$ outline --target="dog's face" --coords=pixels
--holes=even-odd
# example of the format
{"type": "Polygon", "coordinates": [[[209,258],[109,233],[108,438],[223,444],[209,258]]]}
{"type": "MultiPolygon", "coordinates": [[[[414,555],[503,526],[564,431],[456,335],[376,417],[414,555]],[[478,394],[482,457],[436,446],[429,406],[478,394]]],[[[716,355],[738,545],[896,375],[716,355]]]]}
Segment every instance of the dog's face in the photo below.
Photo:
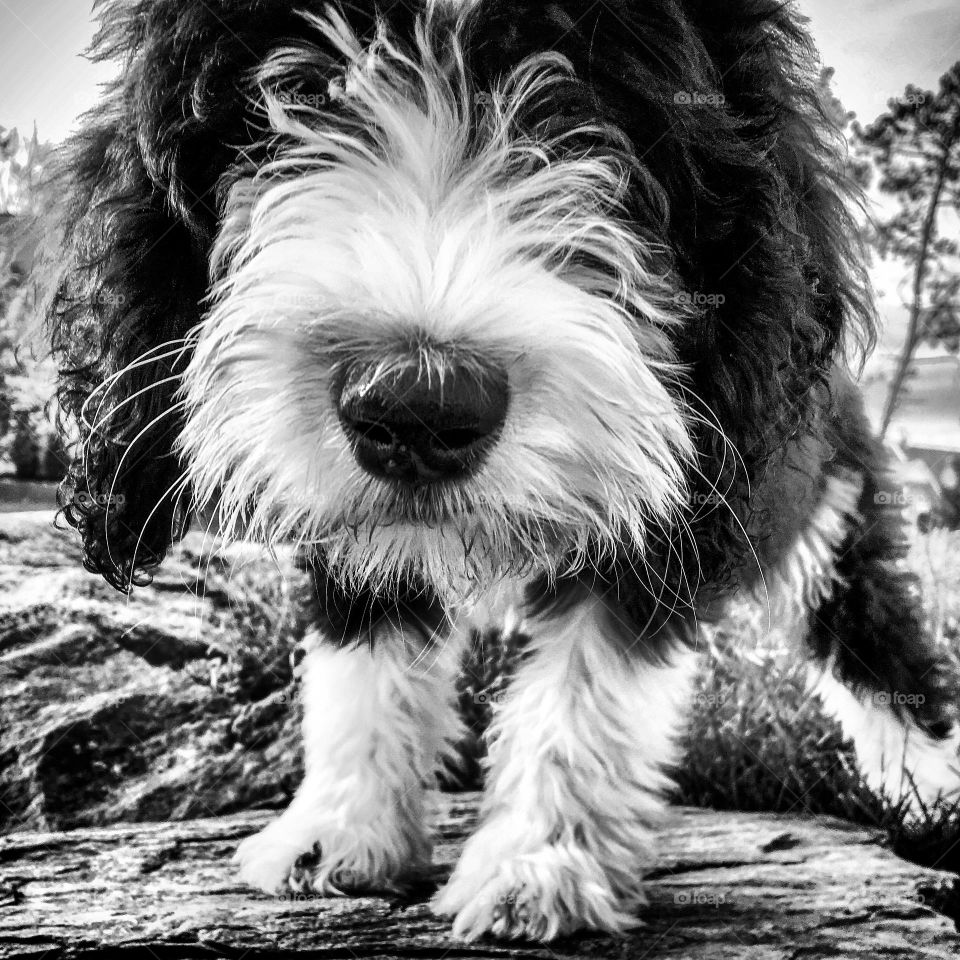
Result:
{"type": "Polygon", "coordinates": [[[632,172],[612,130],[556,130],[540,135],[527,121],[565,81],[564,61],[548,54],[528,60],[495,89],[475,90],[461,60],[456,31],[439,37],[420,31],[416,51],[398,51],[383,32],[364,50],[342,20],[314,23],[345,64],[318,98],[277,91],[320,68],[302,52],[276,56],[259,71],[267,115],[278,146],[270,163],[239,177],[231,188],[213,254],[211,307],[192,335],[194,346],[182,393],[188,414],[180,443],[198,499],[217,502],[225,530],[322,546],[332,569],[347,581],[384,585],[412,572],[443,589],[528,570],[556,572],[629,541],[642,548],[647,522],[668,519],[683,503],[684,462],[690,452],[684,413],[677,400],[678,368],[670,348],[670,326],[684,322],[659,252],[626,219],[622,203],[632,172]]]}
{"type": "Polygon", "coordinates": [[[80,438],[62,493],[66,517],[83,535],[85,564],[122,589],[149,577],[181,529],[192,496],[217,508],[223,532],[314,545],[342,581],[374,586],[412,578],[452,587],[528,571],[548,576],[577,569],[613,582],[622,568],[651,570],[653,603],[696,582],[732,582],[773,520],[751,521],[756,484],[817,403],[846,329],[859,327],[869,341],[871,312],[835,157],[824,138],[808,46],[787,5],[768,0],[737,4],[496,0],[487,2],[351,0],[345,20],[321,0],[295,5],[232,0],[213,9],[201,0],[105,0],[96,55],[126,57],[122,76],[68,147],[62,244],[50,312],[62,410],[80,438]]]}

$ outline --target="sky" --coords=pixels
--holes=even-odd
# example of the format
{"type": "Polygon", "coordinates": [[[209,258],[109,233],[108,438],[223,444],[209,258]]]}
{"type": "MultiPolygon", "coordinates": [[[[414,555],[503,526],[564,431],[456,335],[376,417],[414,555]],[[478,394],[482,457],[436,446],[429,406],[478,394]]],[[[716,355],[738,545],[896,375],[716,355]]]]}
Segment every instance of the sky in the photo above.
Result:
{"type": "MultiPolygon", "coordinates": [[[[835,89],[849,110],[855,110],[862,121],[870,121],[885,108],[887,98],[900,93],[909,81],[930,89],[949,65],[960,58],[960,4],[955,0],[799,0],[800,9],[811,18],[812,28],[825,64],[836,67],[835,89]]],[[[76,115],[96,101],[98,85],[112,74],[110,66],[90,64],[79,56],[93,34],[89,0],[0,0],[0,63],[4,64],[0,84],[0,125],[29,132],[35,119],[42,139],[59,140],[73,127],[76,115]]]]}
{"type": "Polygon", "coordinates": [[[0,126],[15,127],[28,134],[36,120],[41,139],[60,140],[71,130],[77,115],[95,103],[99,84],[109,78],[113,70],[106,66],[95,66],[79,56],[92,38],[94,26],[91,16],[92,0],[0,0],[0,63],[4,64],[0,78],[0,126]]]}
{"type": "Polygon", "coordinates": [[[887,100],[901,93],[909,82],[927,89],[935,89],[940,76],[960,58],[960,4],[955,0],[799,0],[799,8],[810,18],[812,34],[820,50],[823,63],[836,69],[834,83],[835,91],[848,109],[856,112],[861,121],[870,122],[885,109],[887,100]]]}

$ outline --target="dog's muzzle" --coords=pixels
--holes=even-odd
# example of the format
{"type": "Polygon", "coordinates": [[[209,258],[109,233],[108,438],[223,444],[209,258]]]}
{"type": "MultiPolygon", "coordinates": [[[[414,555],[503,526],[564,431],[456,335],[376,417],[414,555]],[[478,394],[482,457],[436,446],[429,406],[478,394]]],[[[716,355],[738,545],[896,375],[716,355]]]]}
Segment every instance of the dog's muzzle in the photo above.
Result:
{"type": "Polygon", "coordinates": [[[423,484],[466,477],[477,469],[496,442],[505,422],[509,400],[507,373],[500,368],[474,365],[445,364],[442,373],[412,364],[383,375],[380,363],[357,364],[348,369],[337,399],[340,422],[351,443],[358,463],[372,475],[413,484],[423,484]]]}

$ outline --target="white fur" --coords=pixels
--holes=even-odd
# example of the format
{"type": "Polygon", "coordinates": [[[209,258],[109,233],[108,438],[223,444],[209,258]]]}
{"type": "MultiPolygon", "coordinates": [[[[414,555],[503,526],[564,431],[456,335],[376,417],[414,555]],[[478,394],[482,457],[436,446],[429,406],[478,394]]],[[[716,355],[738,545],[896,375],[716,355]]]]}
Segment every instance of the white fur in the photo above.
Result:
{"type": "Polygon", "coordinates": [[[548,940],[584,927],[616,932],[637,924],[635,910],[644,900],[640,876],[653,857],[653,832],[663,817],[661,794],[669,781],[662,767],[676,760],[677,713],[686,700],[693,656],[685,650],[668,666],[653,666],[617,648],[605,638],[605,614],[600,601],[592,600],[570,615],[566,622],[533,625],[536,636],[528,661],[518,670],[504,702],[497,707],[491,733],[488,780],[481,826],[467,844],[451,879],[434,901],[437,912],[455,917],[454,933],[471,941],[483,934],[548,940]]]}
{"type": "Polygon", "coordinates": [[[627,170],[611,155],[570,152],[562,140],[535,139],[519,130],[516,118],[530,100],[547,95],[569,67],[550,53],[528,61],[481,99],[469,89],[456,33],[438,39],[422,24],[416,50],[403,53],[382,33],[365,49],[337,14],[315,26],[344,59],[343,72],[329,86],[330,112],[310,108],[277,92],[289,76],[311,76],[319,56],[302,50],[280,52],[261,71],[267,115],[281,149],[276,160],[233,188],[214,255],[216,281],[210,313],[198,328],[184,393],[189,416],[181,442],[200,501],[219,501],[222,529],[274,541],[290,536],[324,547],[335,573],[347,582],[388,583],[415,569],[443,593],[456,596],[506,575],[579,564],[629,538],[642,547],[647,520],[671,516],[684,501],[682,461],[692,452],[683,413],[665,385],[679,376],[663,327],[679,321],[668,278],[657,272],[651,252],[621,218],[627,170]],[[362,472],[339,425],[329,386],[337,366],[357,358],[379,362],[385,374],[398,364],[415,363],[427,372],[448,361],[451,350],[467,361],[502,364],[508,371],[511,404],[502,437],[477,477],[406,495],[362,472]]]}
{"type": "MultiPolygon", "coordinates": [[[[365,48],[335,11],[314,21],[327,51],[336,50],[343,67],[331,81],[327,55],[299,48],[278,52],[260,71],[266,117],[275,138],[275,160],[232,187],[212,259],[214,282],[209,313],[191,336],[193,351],[182,396],[188,416],[180,445],[200,504],[218,502],[222,532],[317,545],[345,585],[383,587],[414,573],[432,585],[451,608],[469,609],[498,586],[527,574],[574,569],[629,540],[642,550],[648,521],[671,519],[684,506],[684,463],[692,454],[685,416],[671,389],[680,377],[665,328],[686,318],[656,257],[625,220],[622,205],[630,172],[615,151],[575,149],[575,137],[539,138],[519,121],[530,102],[549,97],[571,68],[561,57],[547,53],[524,63],[492,91],[471,90],[458,41],[465,14],[449,30],[429,21],[441,4],[430,3],[413,51],[398,50],[383,31],[365,48]],[[339,424],[331,385],[352,361],[378,364],[383,377],[409,363],[429,377],[452,360],[506,369],[511,403],[499,442],[475,477],[411,492],[363,473],[339,424]],[[324,76],[330,111],[313,107],[301,87],[324,76]]],[[[595,600],[539,638],[494,726],[486,818],[437,904],[468,938],[487,930],[546,938],[581,927],[624,930],[643,898],[638,872],[651,857],[651,832],[661,817],[662,765],[673,757],[673,720],[688,666],[646,666],[606,643],[600,602],[595,600]]],[[[267,890],[297,881],[296,858],[319,845],[320,865],[307,883],[325,893],[350,883],[383,885],[429,856],[421,818],[423,789],[456,731],[451,665],[413,666],[393,637],[384,637],[373,650],[313,649],[304,683],[306,776],[288,812],[237,852],[244,879],[267,890]]],[[[617,131],[596,131],[593,140],[616,140],[617,131]]]]}
{"type": "Polygon", "coordinates": [[[305,777],[290,807],[261,833],[245,840],[235,855],[245,882],[272,893],[289,883],[327,894],[340,892],[342,886],[389,887],[400,874],[429,864],[431,844],[424,827],[424,789],[434,785],[439,766],[454,759],[456,744],[462,732],[454,697],[454,678],[460,666],[462,649],[449,641],[430,644],[389,631],[371,647],[338,647],[317,637],[305,659],[302,690],[305,777]],[[297,858],[319,846],[320,861],[312,876],[301,880],[293,871],[297,858]]]}

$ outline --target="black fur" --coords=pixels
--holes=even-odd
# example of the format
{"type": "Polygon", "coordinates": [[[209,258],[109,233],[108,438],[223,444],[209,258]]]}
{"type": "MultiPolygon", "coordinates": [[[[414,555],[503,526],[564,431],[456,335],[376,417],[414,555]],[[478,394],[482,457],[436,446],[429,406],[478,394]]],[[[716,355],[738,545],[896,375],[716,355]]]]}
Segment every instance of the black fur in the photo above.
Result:
{"type": "MultiPolygon", "coordinates": [[[[830,130],[814,93],[814,51],[792,7],[777,0],[606,0],[481,0],[465,48],[476,88],[487,89],[529,54],[552,48],[570,59],[575,75],[530,123],[571,128],[582,120],[604,120],[624,133],[635,173],[629,211],[637,227],[667,251],[681,288],[718,299],[677,333],[676,351],[689,370],[684,396],[704,419],[695,432],[699,469],[689,477],[694,503],[687,529],[663,529],[642,558],[630,543],[611,564],[568,583],[535,585],[530,599],[546,615],[587,588],[601,589],[616,620],[654,655],[666,625],[691,633],[693,612],[710,619],[733,589],[749,586],[758,569],[774,565],[804,524],[833,465],[851,463],[867,477],[867,498],[882,474],[881,456],[860,420],[835,406],[845,339],[873,342],[872,311],[830,130]],[[677,94],[723,97],[720,105],[678,105],[677,94]]],[[[129,368],[147,350],[161,355],[201,319],[207,284],[207,260],[226,187],[240,167],[256,164],[266,151],[251,78],[253,69],[278,47],[318,41],[298,11],[324,12],[319,0],[106,0],[94,56],[122,58],[121,75],[66,149],[63,191],[70,196],[59,259],[64,264],[50,310],[64,413],[81,439],[62,493],[65,516],[83,536],[85,564],[123,590],[148,578],[184,522],[173,443],[182,424],[172,399],[188,356],[182,351],[129,368]]],[[[838,634],[847,640],[838,668],[854,684],[919,684],[931,658],[905,578],[892,572],[893,527],[865,502],[841,568],[851,587],[821,610],[811,643],[822,657],[838,634]],[[875,682],[856,666],[861,660],[881,667],[875,682]]],[[[378,13],[401,43],[412,37],[415,3],[357,0],[344,6],[360,37],[371,35],[378,13]]],[[[345,607],[369,601],[336,596],[333,632],[360,636],[366,628],[345,607]]],[[[420,613],[428,624],[440,617],[432,600],[420,613]]]]}
{"type": "Polygon", "coordinates": [[[323,556],[314,552],[300,557],[299,564],[310,575],[315,602],[311,621],[318,626],[322,637],[339,646],[373,645],[384,623],[403,631],[404,641],[422,643],[424,648],[448,632],[450,625],[442,601],[428,585],[411,581],[395,595],[382,596],[369,589],[359,593],[346,591],[340,582],[330,574],[323,556]]]}

